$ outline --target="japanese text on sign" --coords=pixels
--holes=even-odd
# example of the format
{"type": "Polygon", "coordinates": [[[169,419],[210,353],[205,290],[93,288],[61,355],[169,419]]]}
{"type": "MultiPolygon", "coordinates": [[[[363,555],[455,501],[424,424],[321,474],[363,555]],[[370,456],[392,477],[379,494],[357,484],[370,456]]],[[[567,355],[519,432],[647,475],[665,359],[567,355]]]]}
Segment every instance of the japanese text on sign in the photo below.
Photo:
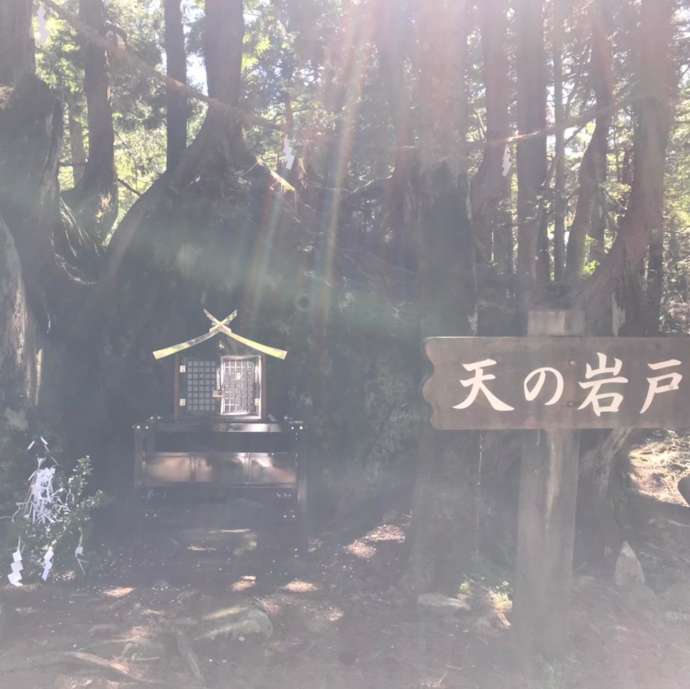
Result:
{"type": "Polygon", "coordinates": [[[690,425],[690,369],[690,343],[684,338],[560,338],[432,338],[426,342],[426,351],[434,366],[434,372],[425,385],[424,394],[433,407],[432,421],[438,429],[485,428],[547,428],[674,427],[690,425]]]}

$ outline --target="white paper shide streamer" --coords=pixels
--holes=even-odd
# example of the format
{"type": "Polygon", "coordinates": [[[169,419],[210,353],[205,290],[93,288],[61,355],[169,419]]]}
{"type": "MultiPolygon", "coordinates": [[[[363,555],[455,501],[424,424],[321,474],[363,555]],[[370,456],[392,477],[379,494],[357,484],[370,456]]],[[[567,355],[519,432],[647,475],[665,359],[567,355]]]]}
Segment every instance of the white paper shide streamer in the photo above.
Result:
{"type": "Polygon", "coordinates": [[[296,157],[292,144],[289,138],[287,136],[284,141],[282,157],[288,170],[292,170],[296,157]]]}
{"type": "Polygon", "coordinates": [[[54,553],[52,545],[46,550],[43,561],[43,571],[41,577],[43,581],[47,581],[48,578],[53,567],[53,563],[54,553]]]}
{"type": "Polygon", "coordinates": [[[23,567],[21,551],[21,543],[18,541],[17,548],[13,554],[13,560],[11,566],[11,572],[8,576],[9,583],[16,587],[22,586],[22,573],[23,567]]]}
{"type": "MultiPolygon", "coordinates": [[[[34,525],[39,526],[53,525],[67,507],[62,498],[56,476],[57,462],[51,457],[46,440],[42,437],[30,444],[26,451],[29,452],[38,446],[36,460],[36,470],[31,474],[26,499],[17,505],[15,516],[21,515],[34,525]]],[[[8,577],[9,582],[15,586],[22,586],[23,564],[20,539],[12,556],[11,572],[8,577]]],[[[45,582],[49,577],[54,565],[54,543],[50,543],[43,554],[41,579],[45,582]]],[[[73,555],[82,570],[84,561],[83,533],[73,555]]]]}

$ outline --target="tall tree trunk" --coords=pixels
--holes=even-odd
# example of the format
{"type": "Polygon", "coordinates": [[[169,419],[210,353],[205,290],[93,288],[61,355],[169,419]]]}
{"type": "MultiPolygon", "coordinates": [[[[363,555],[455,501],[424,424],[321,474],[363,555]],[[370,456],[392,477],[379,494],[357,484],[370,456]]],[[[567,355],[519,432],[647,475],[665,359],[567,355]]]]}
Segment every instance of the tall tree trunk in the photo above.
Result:
{"type": "Polygon", "coordinates": [[[33,0],[3,0],[0,4],[0,84],[14,85],[25,75],[35,73],[35,48],[32,25],[33,0]]]}
{"type": "MultiPolygon", "coordinates": [[[[579,306],[586,311],[589,331],[606,331],[610,326],[610,311],[618,313],[616,332],[622,334],[643,334],[649,326],[646,317],[648,312],[640,286],[640,269],[653,237],[661,238],[663,219],[665,159],[670,132],[677,79],[672,62],[672,43],[674,0],[642,0],[637,34],[635,120],[632,185],[627,207],[614,244],[593,275],[578,295],[579,306]]],[[[588,518],[587,531],[595,535],[601,531],[601,524],[612,521],[609,494],[613,463],[627,436],[625,430],[611,433],[601,447],[592,453],[596,461],[584,461],[580,482],[580,513],[588,518]]],[[[605,542],[595,543],[596,547],[590,557],[599,562],[605,562],[605,542]]]]}
{"type": "MultiPolygon", "coordinates": [[[[435,431],[426,417],[422,422],[419,438],[410,553],[405,580],[405,587],[416,593],[438,590],[448,593],[456,591],[463,572],[474,556],[477,540],[477,504],[475,491],[479,456],[479,434],[471,431],[460,433],[435,431]]],[[[466,250],[471,238],[464,178],[454,176],[447,164],[441,163],[423,177],[426,183],[419,190],[420,226],[425,228],[420,243],[418,278],[418,295],[422,337],[444,335],[476,335],[476,293],[473,252],[466,250]]]]}
{"type": "Polygon", "coordinates": [[[521,311],[524,319],[528,309],[537,298],[537,267],[543,207],[543,196],[547,173],[546,154],[546,72],[543,31],[544,27],[543,0],[517,0],[516,5],[518,32],[517,66],[518,84],[518,126],[520,134],[531,137],[518,144],[518,269],[521,311]]]}
{"type": "MultiPolygon", "coordinates": [[[[185,85],[187,80],[187,67],[184,32],[181,8],[181,0],[164,0],[165,30],[165,47],[168,76],[185,85]]],[[[188,107],[186,95],[168,88],[167,97],[167,169],[171,170],[175,168],[186,148],[187,140],[187,129],[188,107]]]]}
{"type": "Polygon", "coordinates": [[[506,141],[510,135],[510,119],[509,110],[511,86],[506,45],[508,0],[487,0],[479,4],[481,36],[484,65],[484,78],[486,98],[486,110],[487,138],[482,161],[471,185],[471,198],[474,235],[484,262],[493,261],[502,274],[511,274],[513,270],[512,220],[509,206],[510,194],[510,176],[506,159],[507,149],[506,141]]]}
{"type": "Polygon", "coordinates": [[[206,13],[204,21],[204,49],[209,96],[230,105],[236,106],[239,102],[241,91],[241,67],[243,51],[242,39],[244,34],[243,0],[206,0],[206,13]]]}
{"type": "Polygon", "coordinates": [[[664,278],[664,254],[663,227],[653,228],[650,244],[647,270],[646,295],[646,316],[645,335],[658,335],[663,294],[664,278]]]}
{"type": "Polygon", "coordinates": [[[76,104],[67,102],[68,116],[68,125],[70,149],[74,184],[75,188],[82,179],[86,164],[87,157],[84,142],[84,137],[83,128],[81,122],[81,110],[76,104]]]}
{"type": "Polygon", "coordinates": [[[555,171],[553,204],[554,216],[554,280],[559,283],[563,278],[565,263],[565,217],[566,213],[565,190],[565,136],[564,123],[565,117],[563,79],[563,38],[565,15],[564,0],[553,0],[552,4],[553,14],[553,34],[552,38],[554,93],[554,122],[556,130],[555,137],[555,171]]]}
{"type": "Polygon", "coordinates": [[[601,225],[600,211],[601,203],[600,187],[606,178],[608,146],[608,139],[612,116],[610,110],[613,98],[613,84],[612,61],[608,25],[602,1],[598,0],[591,5],[590,13],[592,40],[590,68],[590,77],[595,93],[598,112],[596,119],[595,128],[582,160],[579,173],[579,191],[574,220],[570,230],[567,252],[566,276],[572,285],[581,277],[585,258],[585,242],[586,236],[601,225]]]}
{"type": "Polygon", "coordinates": [[[587,310],[590,323],[594,325],[607,315],[611,297],[626,278],[626,271],[637,272],[647,253],[653,232],[659,232],[663,226],[664,181],[665,160],[671,125],[677,80],[671,56],[672,44],[672,20],[675,0],[643,0],[640,9],[640,26],[638,34],[637,69],[637,85],[635,101],[635,129],[633,153],[634,170],[629,200],[614,244],[592,277],[581,290],[577,301],[587,310]]]}
{"type": "MultiPolygon", "coordinates": [[[[460,149],[448,162],[448,131],[442,126],[433,126],[440,115],[442,122],[453,102],[452,95],[463,75],[464,56],[460,59],[443,35],[467,20],[465,2],[432,7],[425,5],[418,24],[420,53],[417,57],[421,92],[415,100],[424,103],[425,120],[420,128],[420,156],[412,206],[418,212],[413,223],[418,229],[417,244],[417,299],[419,304],[421,335],[466,335],[476,332],[476,285],[474,252],[466,250],[472,241],[467,202],[467,181],[460,149]]],[[[454,591],[460,581],[462,569],[468,565],[474,553],[476,542],[476,512],[475,489],[478,458],[478,434],[473,432],[460,434],[435,431],[425,420],[419,434],[416,484],[413,501],[413,526],[405,586],[416,593],[433,590],[454,591]]],[[[459,103],[454,103],[455,112],[460,113],[459,103]]],[[[460,35],[468,35],[465,27],[460,35]]]]}
{"type": "MultiPolygon", "coordinates": [[[[79,185],[63,196],[71,206],[80,224],[97,242],[104,243],[108,240],[110,232],[117,216],[118,197],[115,171],[113,118],[111,104],[107,54],[103,48],[82,37],[82,59],[85,71],[84,86],[87,104],[88,142],[88,158],[79,185]]],[[[106,14],[103,0],[79,0],[79,18],[103,37],[106,32],[106,14]]]]}

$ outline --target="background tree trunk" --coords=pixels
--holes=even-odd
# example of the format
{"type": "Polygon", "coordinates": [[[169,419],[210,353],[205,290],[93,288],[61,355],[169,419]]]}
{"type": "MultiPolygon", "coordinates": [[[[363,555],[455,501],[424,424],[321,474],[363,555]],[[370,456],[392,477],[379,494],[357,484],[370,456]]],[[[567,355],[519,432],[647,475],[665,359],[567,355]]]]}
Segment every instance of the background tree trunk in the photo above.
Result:
{"type": "Polygon", "coordinates": [[[0,4],[0,84],[13,85],[19,82],[25,75],[35,73],[35,48],[32,25],[33,0],[4,0],[0,4]]]}
{"type": "Polygon", "coordinates": [[[206,0],[206,13],[204,23],[204,48],[209,96],[229,105],[236,106],[239,102],[241,91],[241,67],[243,51],[242,39],[244,32],[243,0],[206,0]]]}
{"type": "Polygon", "coordinates": [[[590,77],[596,97],[597,115],[594,131],[583,157],[579,173],[579,191],[574,220],[570,229],[567,253],[566,277],[572,284],[581,278],[585,257],[585,242],[587,235],[597,231],[601,225],[600,210],[602,202],[601,186],[606,178],[608,146],[608,139],[612,116],[610,110],[613,99],[613,83],[612,60],[608,24],[602,3],[597,1],[593,3],[590,9],[590,19],[592,36],[591,43],[590,77]]]}
{"type": "MultiPolygon", "coordinates": [[[[187,65],[183,24],[180,0],[164,0],[166,65],[168,76],[184,84],[187,80],[187,65]]],[[[167,96],[167,170],[173,170],[176,166],[186,148],[187,140],[187,129],[188,107],[186,96],[178,91],[168,89],[167,96]]]]}
{"type": "MultiPolygon", "coordinates": [[[[471,431],[460,433],[435,431],[425,415],[419,437],[416,484],[413,499],[413,525],[410,554],[404,585],[407,589],[417,593],[438,590],[448,593],[456,592],[462,576],[474,556],[477,540],[477,504],[475,490],[479,457],[479,434],[471,431]]],[[[420,224],[425,230],[421,239],[418,284],[421,320],[421,336],[476,334],[476,290],[473,252],[464,250],[471,238],[470,220],[467,214],[465,180],[453,176],[446,164],[441,164],[426,176],[429,186],[420,189],[423,206],[420,224]]]]}
{"type": "Polygon", "coordinates": [[[629,201],[614,244],[591,279],[580,292],[579,301],[587,310],[589,323],[593,326],[607,318],[611,296],[622,285],[628,271],[637,272],[647,253],[652,232],[663,226],[664,177],[666,149],[669,140],[676,86],[676,77],[671,56],[673,0],[644,0],[641,5],[636,65],[637,81],[635,100],[635,129],[633,155],[634,171],[629,201]]]}
{"type": "Polygon", "coordinates": [[[553,64],[554,102],[554,124],[556,128],[555,139],[555,171],[553,204],[554,222],[554,279],[557,283],[562,280],[565,266],[565,218],[567,207],[565,196],[565,132],[564,128],[565,112],[563,74],[563,25],[566,13],[564,0],[552,0],[553,22],[552,44],[553,64]]]}
{"type": "MultiPolygon", "coordinates": [[[[79,223],[95,240],[102,244],[106,242],[117,216],[118,195],[115,168],[113,118],[111,104],[107,54],[103,48],[82,37],[82,57],[85,75],[84,86],[87,104],[88,140],[88,158],[79,185],[64,195],[71,206],[79,223]]],[[[79,0],[79,19],[102,36],[106,36],[106,15],[103,0],[79,0]]]]}
{"type": "Polygon", "coordinates": [[[510,135],[510,121],[509,106],[512,89],[509,72],[509,64],[506,49],[508,0],[487,0],[479,4],[486,105],[486,143],[482,162],[471,184],[471,198],[474,233],[483,262],[493,261],[499,272],[509,276],[513,271],[512,220],[509,207],[511,171],[504,169],[507,146],[506,142],[510,135]]]}
{"type": "Polygon", "coordinates": [[[0,505],[3,510],[11,509],[14,497],[12,488],[16,483],[17,460],[25,444],[25,434],[32,424],[40,389],[40,340],[37,324],[30,310],[24,285],[21,264],[12,235],[0,216],[0,401],[3,412],[0,416],[0,505]]]}
{"type": "MultiPolygon", "coordinates": [[[[629,201],[613,246],[579,296],[579,304],[586,312],[591,332],[609,332],[612,299],[615,305],[615,311],[624,315],[614,326],[614,334],[644,334],[648,324],[648,309],[640,284],[640,267],[650,246],[650,239],[658,233],[663,224],[664,180],[666,150],[669,139],[676,82],[671,52],[673,0],[642,0],[637,39],[638,50],[636,57],[637,91],[635,100],[634,171],[629,201]]],[[[613,530],[604,527],[615,522],[610,496],[613,463],[630,435],[625,430],[610,433],[602,444],[584,457],[580,479],[579,514],[583,516],[581,526],[590,537],[588,558],[598,564],[613,565],[606,557],[608,543],[604,537],[613,530]]]]}
{"type": "MultiPolygon", "coordinates": [[[[460,49],[453,47],[453,39],[443,35],[461,23],[466,25],[459,35],[467,37],[467,5],[463,2],[455,4],[446,18],[454,18],[441,28],[439,24],[444,13],[427,5],[418,24],[420,53],[418,59],[420,90],[416,100],[424,103],[422,123],[420,127],[420,154],[410,207],[418,212],[411,220],[416,229],[417,275],[416,286],[422,338],[438,334],[459,335],[476,334],[477,293],[474,251],[466,250],[473,243],[467,202],[468,192],[462,149],[447,160],[450,147],[447,128],[433,125],[440,113],[462,115],[462,103],[453,100],[457,83],[463,79],[465,59],[466,43],[461,43],[460,49]],[[434,39],[446,47],[440,64],[430,58],[434,39]]],[[[415,593],[440,590],[450,593],[458,589],[463,569],[467,568],[475,552],[477,518],[475,489],[478,458],[478,433],[445,433],[434,430],[426,418],[422,422],[418,444],[417,474],[413,499],[413,526],[408,565],[404,580],[404,587],[415,593]]]]}
{"type": "Polygon", "coordinates": [[[542,230],[543,196],[547,173],[546,154],[546,73],[543,31],[544,27],[543,0],[517,0],[516,6],[518,38],[517,61],[518,105],[518,127],[520,135],[529,135],[530,139],[518,143],[518,271],[521,311],[526,324],[526,312],[537,297],[538,258],[540,237],[542,230]]]}
{"type": "Polygon", "coordinates": [[[77,105],[73,103],[67,102],[68,116],[68,128],[74,187],[76,187],[82,179],[86,165],[87,158],[84,143],[84,133],[80,118],[81,112],[77,105]]]}

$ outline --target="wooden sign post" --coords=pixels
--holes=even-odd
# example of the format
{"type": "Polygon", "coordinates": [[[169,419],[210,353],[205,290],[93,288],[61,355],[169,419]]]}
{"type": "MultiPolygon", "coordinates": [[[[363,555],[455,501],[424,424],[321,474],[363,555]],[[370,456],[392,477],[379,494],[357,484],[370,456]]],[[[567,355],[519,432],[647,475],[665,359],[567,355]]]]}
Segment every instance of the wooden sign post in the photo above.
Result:
{"type": "Polygon", "coordinates": [[[584,317],[578,311],[531,311],[527,338],[436,337],[428,339],[424,348],[435,369],[422,390],[426,399],[432,406],[432,424],[439,430],[533,429],[524,441],[521,471],[515,597],[515,629],[523,649],[553,655],[563,649],[571,586],[579,453],[576,429],[636,427],[641,428],[689,427],[690,421],[690,339],[683,337],[649,338],[584,338],[584,317]]]}
{"type": "MultiPolygon", "coordinates": [[[[525,435],[521,457],[514,604],[514,622],[515,636],[522,658],[531,658],[537,650],[547,656],[557,656],[565,648],[571,595],[580,447],[578,431],[569,430],[537,430],[525,435]]],[[[584,334],[584,314],[580,312],[529,312],[528,336],[575,336],[584,334]]]]}

